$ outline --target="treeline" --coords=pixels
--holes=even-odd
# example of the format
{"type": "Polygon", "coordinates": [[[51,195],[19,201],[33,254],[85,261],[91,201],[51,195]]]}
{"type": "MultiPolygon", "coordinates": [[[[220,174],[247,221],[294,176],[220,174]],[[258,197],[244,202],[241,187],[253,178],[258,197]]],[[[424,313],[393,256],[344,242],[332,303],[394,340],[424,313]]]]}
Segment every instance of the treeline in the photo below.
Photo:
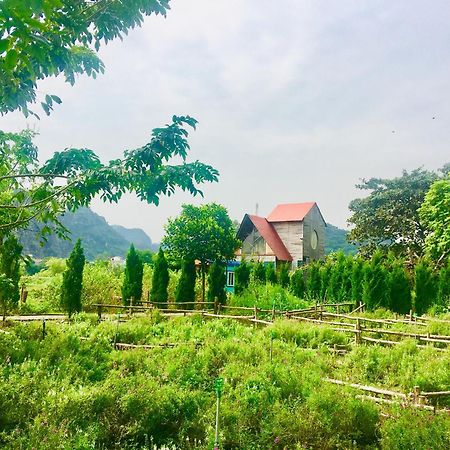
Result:
{"type": "Polygon", "coordinates": [[[368,309],[385,308],[404,315],[413,309],[417,314],[424,314],[430,307],[435,306],[441,309],[447,309],[450,304],[450,264],[437,270],[425,259],[421,260],[413,267],[408,267],[403,259],[376,251],[369,260],[356,256],[340,253],[332,254],[322,261],[315,261],[289,274],[288,265],[282,265],[276,273],[273,264],[251,263],[244,262],[235,270],[235,293],[239,295],[253,283],[267,283],[278,284],[289,289],[297,297],[320,301],[354,301],[356,306],[362,301],[368,309]]]}

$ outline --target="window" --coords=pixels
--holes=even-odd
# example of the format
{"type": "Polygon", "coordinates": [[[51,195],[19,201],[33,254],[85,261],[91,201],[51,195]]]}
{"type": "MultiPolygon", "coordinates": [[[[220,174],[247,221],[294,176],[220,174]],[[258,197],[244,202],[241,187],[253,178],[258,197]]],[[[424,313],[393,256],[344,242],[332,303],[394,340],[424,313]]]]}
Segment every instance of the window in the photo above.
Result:
{"type": "Polygon", "coordinates": [[[234,286],[234,272],[227,272],[227,286],[234,286]]]}

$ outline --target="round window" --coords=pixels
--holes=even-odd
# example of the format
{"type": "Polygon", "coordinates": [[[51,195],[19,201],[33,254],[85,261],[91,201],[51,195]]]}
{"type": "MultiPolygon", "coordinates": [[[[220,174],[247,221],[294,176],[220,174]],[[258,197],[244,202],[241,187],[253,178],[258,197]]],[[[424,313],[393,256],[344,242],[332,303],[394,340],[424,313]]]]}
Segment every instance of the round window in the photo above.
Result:
{"type": "Polygon", "coordinates": [[[311,236],[311,246],[313,250],[317,249],[318,241],[318,235],[316,231],[314,229],[311,236]]]}

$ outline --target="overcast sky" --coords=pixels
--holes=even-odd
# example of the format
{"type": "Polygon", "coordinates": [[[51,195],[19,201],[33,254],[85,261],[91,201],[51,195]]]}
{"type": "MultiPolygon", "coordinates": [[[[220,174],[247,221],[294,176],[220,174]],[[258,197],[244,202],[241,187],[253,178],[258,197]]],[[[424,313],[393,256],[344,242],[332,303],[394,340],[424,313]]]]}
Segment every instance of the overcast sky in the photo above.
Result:
{"type": "Polygon", "coordinates": [[[142,28],[130,32],[123,42],[116,41],[101,49],[100,55],[106,66],[106,73],[96,79],[81,76],[73,87],[56,78],[40,83],[39,91],[59,95],[63,101],[50,116],[40,120],[26,119],[15,113],[0,118],[0,129],[14,131],[30,126],[41,133],[36,139],[42,159],[67,147],[92,148],[105,161],[119,157],[124,150],[138,147],[149,141],[151,129],[169,122],[173,114],[188,114],[199,120],[199,127],[190,137],[191,150],[190,157],[212,165],[220,171],[220,183],[204,185],[204,199],[181,194],[163,199],[158,207],[143,204],[130,195],[114,206],[95,200],[91,208],[113,224],[143,228],[155,242],[160,240],[167,217],[178,215],[182,203],[218,202],[227,207],[232,218],[240,220],[245,212],[253,213],[258,202],[260,215],[267,215],[277,203],[316,201],[328,222],[345,228],[349,215],[348,202],[361,194],[353,187],[363,177],[392,177],[420,166],[434,170],[450,160],[450,2],[446,0],[334,0],[171,0],[172,9],[166,19],[154,16],[147,18],[142,28]]]}

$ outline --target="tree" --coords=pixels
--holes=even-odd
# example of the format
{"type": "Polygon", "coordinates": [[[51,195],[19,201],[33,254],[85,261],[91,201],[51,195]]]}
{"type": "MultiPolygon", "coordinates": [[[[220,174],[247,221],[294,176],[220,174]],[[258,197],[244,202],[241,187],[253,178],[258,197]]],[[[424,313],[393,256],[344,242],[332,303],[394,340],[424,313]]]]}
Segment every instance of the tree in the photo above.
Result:
{"type": "Polygon", "coordinates": [[[434,182],[425,196],[425,198],[419,210],[419,214],[422,225],[427,229],[429,233],[425,239],[425,252],[428,257],[440,264],[446,261],[450,254],[450,174],[446,178],[434,182]]]}
{"type": "Polygon", "coordinates": [[[250,281],[251,266],[244,260],[242,260],[239,266],[236,267],[234,272],[235,276],[235,280],[234,293],[238,295],[242,294],[244,290],[248,288],[250,281]]]}
{"type": "Polygon", "coordinates": [[[320,267],[320,263],[314,261],[309,264],[307,270],[307,287],[308,293],[312,299],[319,299],[321,288],[320,267]]]}
{"type": "Polygon", "coordinates": [[[264,283],[266,282],[266,270],[264,264],[260,261],[258,261],[253,267],[253,278],[255,282],[264,283]]]}
{"type": "Polygon", "coordinates": [[[304,278],[304,273],[302,269],[298,269],[296,270],[295,270],[291,277],[290,282],[291,290],[294,295],[299,298],[304,298],[305,293],[306,289],[304,278]]]}
{"type": "MultiPolygon", "coordinates": [[[[184,260],[182,266],[181,274],[180,276],[175,294],[175,299],[177,303],[191,302],[195,302],[195,291],[196,273],[195,262],[192,260],[184,260]]],[[[194,305],[185,305],[185,309],[193,309],[194,305]]]]}
{"type": "Polygon", "coordinates": [[[202,279],[202,301],[205,297],[205,277],[207,264],[213,262],[223,262],[235,259],[235,252],[240,244],[235,235],[234,227],[226,209],[222,206],[215,203],[211,203],[199,206],[183,204],[181,213],[176,219],[170,219],[165,227],[166,234],[161,243],[173,259],[181,260],[186,258],[199,260],[202,279]]]}
{"type": "Polygon", "coordinates": [[[218,262],[216,262],[211,265],[209,269],[208,280],[208,292],[207,297],[209,302],[217,301],[223,305],[226,301],[226,291],[225,293],[226,278],[225,271],[223,265],[218,262]]]}
{"type": "Polygon", "coordinates": [[[0,303],[4,319],[9,308],[17,305],[19,300],[20,263],[22,247],[15,236],[11,235],[4,237],[0,235],[0,303]]]}
{"type": "Polygon", "coordinates": [[[277,275],[275,271],[274,265],[271,263],[269,264],[267,264],[265,268],[265,276],[266,282],[268,282],[272,284],[276,284],[277,282],[277,275]]]}
{"type": "Polygon", "coordinates": [[[442,267],[439,272],[438,291],[438,303],[442,306],[450,306],[450,260],[447,265],[442,267]]]}
{"type": "Polygon", "coordinates": [[[433,182],[437,180],[440,175],[434,172],[424,170],[419,168],[410,172],[404,171],[401,177],[390,179],[384,179],[372,178],[368,180],[363,180],[357,187],[370,193],[367,197],[353,200],[348,207],[353,213],[348,222],[354,225],[349,235],[349,241],[358,244],[360,253],[371,256],[378,249],[385,251],[392,250],[397,255],[404,255],[414,260],[422,254],[427,230],[420,222],[418,210],[423,202],[426,194],[433,182]]]}
{"type": "Polygon", "coordinates": [[[351,291],[351,298],[355,303],[358,307],[358,303],[363,300],[363,288],[365,272],[365,267],[367,263],[360,257],[355,257],[352,268],[351,281],[352,288],[351,291]]]}
{"type": "Polygon", "coordinates": [[[363,300],[367,308],[371,310],[381,307],[389,308],[389,294],[388,275],[383,263],[384,254],[380,251],[376,251],[373,255],[369,264],[365,265],[365,272],[363,286],[363,300]]]}
{"type": "Polygon", "coordinates": [[[320,298],[324,300],[324,301],[330,297],[329,291],[330,287],[330,283],[333,267],[333,265],[329,259],[324,265],[320,267],[319,272],[321,282],[320,297],[320,298]]]}
{"type": "Polygon", "coordinates": [[[335,301],[341,300],[341,294],[344,276],[346,258],[345,260],[345,254],[342,252],[338,252],[335,257],[335,261],[332,267],[328,292],[329,298],[335,301]]]}
{"type": "Polygon", "coordinates": [[[129,305],[132,298],[135,304],[141,301],[142,295],[143,265],[143,264],[133,244],[131,244],[126,259],[124,278],[122,289],[122,301],[124,305],[129,305]]]}
{"type": "Polygon", "coordinates": [[[151,294],[151,300],[155,302],[166,303],[168,300],[168,291],[169,277],[168,266],[167,261],[165,257],[164,251],[160,247],[156,260],[154,264],[152,280],[151,294]]]}
{"type": "MultiPolygon", "coordinates": [[[[125,2],[109,0],[42,0],[34,1],[12,0],[1,0],[0,9],[0,115],[19,109],[27,116],[30,112],[29,105],[37,100],[37,81],[52,76],[64,75],[66,81],[73,85],[78,74],[86,74],[94,78],[105,69],[103,64],[96,54],[102,43],[107,43],[116,38],[122,39],[129,29],[141,25],[145,16],[152,14],[166,15],[170,0],[129,0],[125,2]]],[[[42,99],[41,105],[46,114],[50,113],[54,103],[61,103],[61,98],[47,94],[42,99]]]]}
{"type": "Polygon", "coordinates": [[[397,258],[392,263],[389,270],[388,280],[390,301],[389,300],[391,310],[400,314],[407,314],[411,309],[412,305],[410,281],[402,260],[397,258]]]}
{"type": "Polygon", "coordinates": [[[69,318],[76,312],[81,312],[82,308],[81,299],[83,277],[83,273],[85,262],[85,258],[80,238],[78,239],[66,263],[67,267],[66,271],[63,274],[63,278],[61,292],[61,303],[64,309],[68,314],[69,318]]]}
{"type": "Polygon", "coordinates": [[[436,277],[430,264],[425,259],[421,259],[415,268],[415,302],[414,300],[416,314],[420,315],[424,314],[437,300],[437,289],[438,289],[436,277]]]}
{"type": "Polygon", "coordinates": [[[103,201],[117,202],[125,192],[135,193],[140,200],[158,205],[160,195],[172,195],[177,188],[189,192],[193,195],[202,194],[197,185],[204,182],[218,181],[218,171],[197,161],[190,163],[186,162],[189,145],[186,138],[188,134],[185,125],[195,128],[197,121],[190,117],[180,117],[174,116],[170,125],[152,130],[151,141],[140,148],[124,152],[124,159],[116,159],[104,165],[93,151],[85,149],[67,149],[61,152],[56,152],[44,165],[39,165],[37,148],[33,144],[32,139],[34,135],[30,130],[17,134],[0,132],[0,233],[5,234],[19,228],[26,228],[31,220],[35,219],[44,224],[42,231],[44,236],[54,231],[64,237],[66,230],[58,220],[58,216],[67,210],[73,211],[81,206],[87,206],[94,196],[99,196],[103,201]],[[181,164],[170,165],[166,162],[175,157],[182,159],[181,164]]]}
{"type": "Polygon", "coordinates": [[[283,288],[287,288],[289,286],[290,282],[289,271],[289,267],[288,263],[285,263],[281,265],[278,276],[279,283],[283,288]]]}
{"type": "Polygon", "coordinates": [[[153,262],[154,254],[152,251],[148,250],[136,250],[136,252],[138,255],[143,264],[146,264],[150,266],[153,266],[153,262]]]}

